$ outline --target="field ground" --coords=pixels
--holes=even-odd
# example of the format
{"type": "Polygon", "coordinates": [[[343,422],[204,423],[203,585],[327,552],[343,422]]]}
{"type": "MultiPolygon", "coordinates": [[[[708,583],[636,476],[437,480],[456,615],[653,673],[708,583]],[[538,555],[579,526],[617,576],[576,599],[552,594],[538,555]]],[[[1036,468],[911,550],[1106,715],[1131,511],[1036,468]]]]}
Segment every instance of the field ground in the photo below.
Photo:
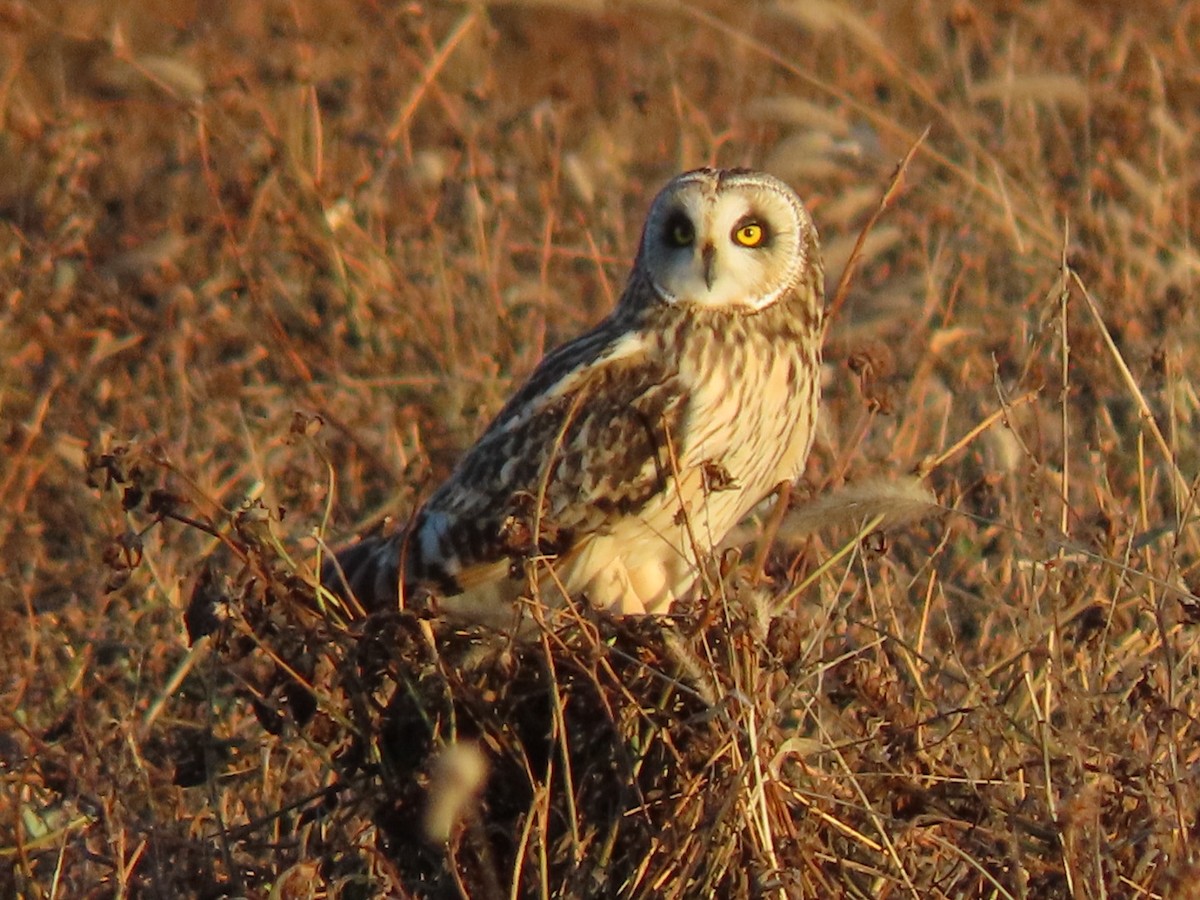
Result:
{"type": "Polygon", "coordinates": [[[612,896],[1197,897],[1198,720],[1200,337],[1200,3],[968,0],[680,5],[667,2],[409,3],[1,0],[0,38],[0,895],[31,897],[612,896]],[[402,522],[546,349],[602,317],[620,291],[650,197],[676,171],[709,163],[767,168],[803,195],[821,231],[832,289],[880,204],[827,340],[822,430],[795,505],[856,485],[882,511],[919,478],[941,509],[864,538],[844,507],[807,532],[789,518],[766,554],[767,583],[754,584],[757,524],[713,591],[718,601],[674,624],[594,622],[526,651],[465,634],[432,645],[410,617],[317,605],[310,585],[320,537],[335,545],[390,514],[402,522]]]}

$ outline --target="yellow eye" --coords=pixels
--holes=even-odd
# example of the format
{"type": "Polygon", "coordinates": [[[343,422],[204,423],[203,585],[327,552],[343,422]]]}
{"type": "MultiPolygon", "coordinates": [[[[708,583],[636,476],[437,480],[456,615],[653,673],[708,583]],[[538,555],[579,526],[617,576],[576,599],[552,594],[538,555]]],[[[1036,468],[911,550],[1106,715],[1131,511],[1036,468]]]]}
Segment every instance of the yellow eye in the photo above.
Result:
{"type": "Polygon", "coordinates": [[[734,233],[734,240],[742,246],[750,248],[759,246],[763,241],[765,237],[765,230],[762,225],[756,222],[747,222],[736,229],[734,233]]]}

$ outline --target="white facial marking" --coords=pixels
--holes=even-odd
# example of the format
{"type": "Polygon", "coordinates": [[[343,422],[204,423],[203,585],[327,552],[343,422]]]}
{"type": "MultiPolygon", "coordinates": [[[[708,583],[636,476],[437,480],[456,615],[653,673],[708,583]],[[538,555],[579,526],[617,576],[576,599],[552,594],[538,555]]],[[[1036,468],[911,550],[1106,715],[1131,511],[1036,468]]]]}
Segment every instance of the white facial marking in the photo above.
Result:
{"type": "Polygon", "coordinates": [[[641,260],[659,297],[667,302],[712,307],[744,307],[757,310],[772,304],[793,283],[805,262],[806,238],[813,225],[795,193],[778,179],[758,173],[720,173],[710,170],[702,170],[677,177],[656,197],[648,218],[641,249],[641,260]]]}

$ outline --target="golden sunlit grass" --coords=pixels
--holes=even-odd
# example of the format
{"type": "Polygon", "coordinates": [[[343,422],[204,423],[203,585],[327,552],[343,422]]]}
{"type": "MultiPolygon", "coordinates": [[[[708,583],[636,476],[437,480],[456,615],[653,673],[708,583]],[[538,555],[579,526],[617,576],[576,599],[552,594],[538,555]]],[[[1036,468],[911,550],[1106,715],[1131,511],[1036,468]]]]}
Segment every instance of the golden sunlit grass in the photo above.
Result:
{"type": "Polygon", "coordinates": [[[0,617],[0,894],[34,897],[713,896],[1179,897],[1197,889],[1197,624],[1197,271],[1200,4],[804,3],[746,5],[456,4],[97,4],[0,1],[0,617]],[[326,549],[390,516],[401,525],[546,349],[602,317],[619,293],[649,198],[673,173],[705,163],[766,167],[798,188],[821,230],[831,285],[856,260],[827,337],[824,414],[813,459],[785,517],[747,523],[696,601],[671,622],[581,620],[526,647],[480,633],[439,633],[405,612],[359,610],[315,593],[311,577],[326,549]]]}

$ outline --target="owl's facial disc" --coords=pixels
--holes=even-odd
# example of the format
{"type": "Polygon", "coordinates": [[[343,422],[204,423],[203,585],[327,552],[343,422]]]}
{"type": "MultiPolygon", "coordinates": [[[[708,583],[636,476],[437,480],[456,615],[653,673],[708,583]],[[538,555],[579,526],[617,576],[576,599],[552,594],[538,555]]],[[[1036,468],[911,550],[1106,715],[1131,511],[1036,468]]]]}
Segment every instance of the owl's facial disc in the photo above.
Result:
{"type": "Polygon", "coordinates": [[[805,229],[812,227],[798,199],[786,186],[769,176],[702,171],[681,176],[666,187],[653,204],[641,247],[641,261],[659,298],[668,303],[717,308],[762,309],[774,302],[795,281],[806,261],[805,229]]]}

